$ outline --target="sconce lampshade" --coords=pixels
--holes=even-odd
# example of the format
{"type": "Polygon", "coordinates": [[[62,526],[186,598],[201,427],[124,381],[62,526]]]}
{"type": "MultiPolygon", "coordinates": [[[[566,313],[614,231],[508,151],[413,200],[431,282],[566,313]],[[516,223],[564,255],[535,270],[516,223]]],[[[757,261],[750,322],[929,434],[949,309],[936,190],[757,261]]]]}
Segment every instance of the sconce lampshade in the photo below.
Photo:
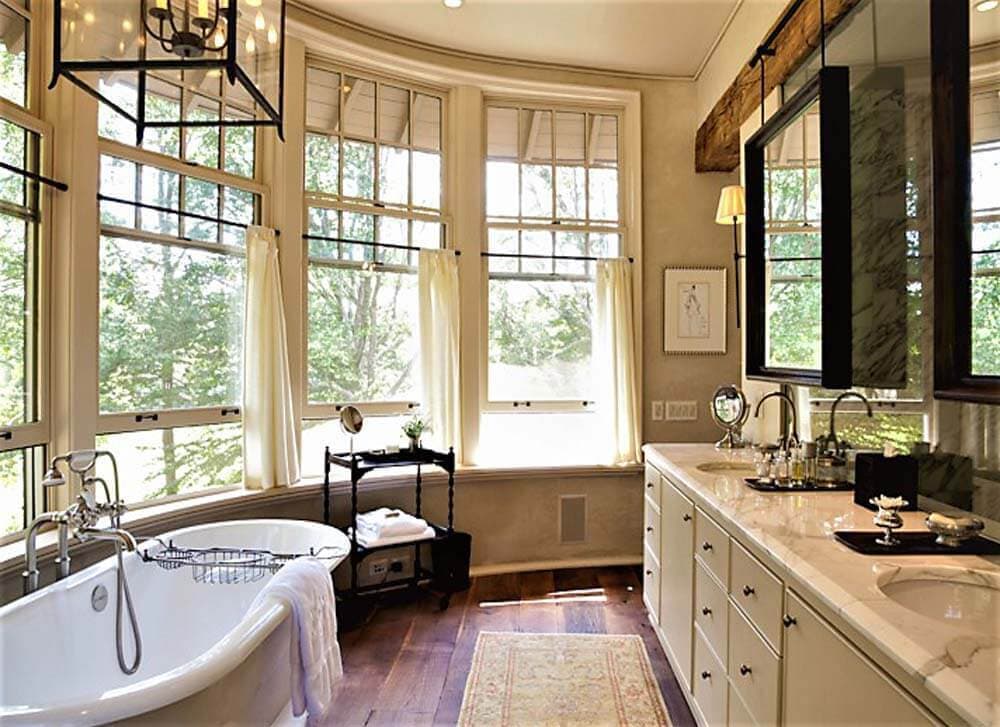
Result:
{"type": "Polygon", "coordinates": [[[745,218],[745,196],[743,187],[739,185],[725,186],[721,191],[716,218],[718,224],[730,225],[736,223],[742,223],[745,218]]]}

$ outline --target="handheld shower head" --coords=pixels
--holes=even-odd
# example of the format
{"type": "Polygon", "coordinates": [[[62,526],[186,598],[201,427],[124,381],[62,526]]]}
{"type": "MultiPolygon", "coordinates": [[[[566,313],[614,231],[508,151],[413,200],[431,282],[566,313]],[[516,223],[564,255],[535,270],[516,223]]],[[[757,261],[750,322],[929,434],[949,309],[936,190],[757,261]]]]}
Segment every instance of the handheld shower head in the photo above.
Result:
{"type": "Polygon", "coordinates": [[[42,487],[49,488],[61,486],[66,484],[66,481],[65,477],[55,464],[54,461],[46,472],[41,483],[42,487]]]}

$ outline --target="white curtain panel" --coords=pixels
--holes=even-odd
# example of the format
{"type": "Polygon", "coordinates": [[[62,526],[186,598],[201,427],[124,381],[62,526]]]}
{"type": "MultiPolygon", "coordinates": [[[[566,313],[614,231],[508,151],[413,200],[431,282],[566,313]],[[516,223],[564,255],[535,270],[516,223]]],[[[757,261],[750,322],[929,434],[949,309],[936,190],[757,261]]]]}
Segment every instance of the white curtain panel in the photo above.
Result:
{"type": "Polygon", "coordinates": [[[299,460],[292,405],[292,395],[276,238],[274,230],[252,226],[247,230],[246,245],[247,267],[244,318],[244,372],[242,413],[243,425],[244,484],[247,489],[260,490],[289,485],[299,480],[299,460]]]}
{"type": "Polygon", "coordinates": [[[607,463],[619,465],[638,462],[640,458],[639,425],[639,410],[634,339],[631,266],[627,259],[618,258],[598,261],[596,265],[596,299],[594,360],[599,382],[597,407],[605,429],[601,440],[605,443],[603,458],[607,463]]]}
{"type": "Polygon", "coordinates": [[[460,301],[457,257],[453,251],[422,249],[419,253],[418,276],[419,300],[420,360],[422,403],[423,414],[430,420],[431,434],[427,439],[439,448],[454,447],[460,461],[461,421],[459,362],[459,311],[460,301]]]}

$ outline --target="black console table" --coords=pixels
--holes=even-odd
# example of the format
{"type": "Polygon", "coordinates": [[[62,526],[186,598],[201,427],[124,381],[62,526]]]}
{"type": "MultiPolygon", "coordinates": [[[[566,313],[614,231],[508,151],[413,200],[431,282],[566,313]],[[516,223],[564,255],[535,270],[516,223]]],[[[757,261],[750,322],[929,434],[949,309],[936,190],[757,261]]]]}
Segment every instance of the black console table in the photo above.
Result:
{"type": "MultiPolygon", "coordinates": [[[[403,587],[415,587],[426,583],[434,578],[434,571],[423,566],[421,560],[421,545],[449,539],[454,531],[454,485],[455,457],[453,447],[446,453],[422,448],[401,450],[396,452],[380,452],[366,451],[350,453],[331,453],[328,446],[325,450],[324,477],[324,522],[330,525],[330,475],[333,464],[350,470],[351,483],[351,544],[350,563],[351,573],[350,590],[343,595],[348,598],[374,594],[403,587]],[[435,537],[411,542],[395,543],[370,547],[359,544],[357,538],[358,486],[363,477],[374,470],[399,467],[416,467],[415,488],[415,517],[422,518],[422,467],[427,465],[435,466],[448,473],[448,506],[447,527],[427,521],[435,532],[435,537]],[[413,547],[413,573],[410,577],[386,583],[358,586],[358,568],[365,558],[377,551],[413,547]]],[[[451,593],[446,591],[440,600],[442,609],[447,608],[451,593]]]]}

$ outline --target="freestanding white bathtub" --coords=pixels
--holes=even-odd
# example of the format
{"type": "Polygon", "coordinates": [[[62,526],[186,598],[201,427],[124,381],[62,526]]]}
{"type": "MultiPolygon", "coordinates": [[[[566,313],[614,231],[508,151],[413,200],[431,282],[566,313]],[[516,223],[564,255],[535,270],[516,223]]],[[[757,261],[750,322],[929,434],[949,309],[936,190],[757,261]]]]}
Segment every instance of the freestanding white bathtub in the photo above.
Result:
{"type": "MultiPolygon", "coordinates": [[[[143,642],[143,659],[138,671],[130,677],[119,670],[115,647],[116,558],[111,557],[0,609],[0,724],[88,725],[115,722],[143,724],[272,724],[290,700],[290,633],[288,605],[269,599],[251,611],[249,607],[270,576],[245,584],[196,583],[188,566],[167,570],[130,552],[123,558],[143,642]],[[108,590],[107,604],[99,613],[92,605],[92,592],[101,585],[108,590]]],[[[270,519],[221,522],[164,533],[160,538],[182,546],[266,548],[276,552],[295,553],[326,546],[331,570],[349,553],[349,540],[337,529],[313,522],[270,519]]],[[[123,631],[127,654],[131,656],[131,632],[125,610],[123,631]]],[[[140,549],[159,547],[147,542],[140,549]]]]}

